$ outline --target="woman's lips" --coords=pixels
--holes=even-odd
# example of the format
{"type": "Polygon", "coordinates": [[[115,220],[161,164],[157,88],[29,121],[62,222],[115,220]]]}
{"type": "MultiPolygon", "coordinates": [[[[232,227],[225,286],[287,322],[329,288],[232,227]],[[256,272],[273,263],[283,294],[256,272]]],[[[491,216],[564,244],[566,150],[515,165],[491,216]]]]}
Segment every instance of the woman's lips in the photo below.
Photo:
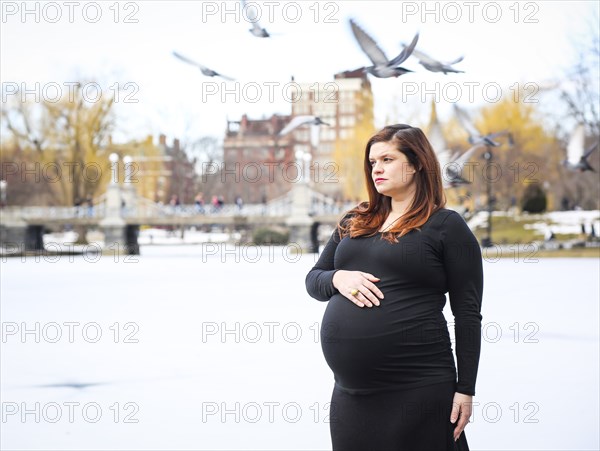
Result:
{"type": "Polygon", "coordinates": [[[376,179],[375,181],[376,185],[378,183],[380,183],[387,180],[388,179],[378,178],[380,179],[376,179]]]}

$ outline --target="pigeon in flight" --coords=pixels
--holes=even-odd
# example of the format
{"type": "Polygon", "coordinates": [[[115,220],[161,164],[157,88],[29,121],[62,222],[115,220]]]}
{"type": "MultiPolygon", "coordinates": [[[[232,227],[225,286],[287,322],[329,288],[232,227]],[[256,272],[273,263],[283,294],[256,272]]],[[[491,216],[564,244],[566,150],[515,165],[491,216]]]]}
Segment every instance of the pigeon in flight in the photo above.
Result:
{"type": "Polygon", "coordinates": [[[218,76],[226,80],[230,81],[234,81],[234,79],[223,75],[194,61],[174,51],[173,50],[173,55],[179,59],[185,62],[194,66],[198,67],[204,75],[211,77],[218,76]]]}
{"type": "Polygon", "coordinates": [[[584,146],[585,137],[585,133],[583,124],[578,124],[571,136],[570,140],[567,147],[567,158],[561,162],[568,169],[574,171],[584,172],[589,170],[595,172],[594,168],[590,165],[587,159],[598,146],[598,141],[586,150],[584,146]]]}
{"type": "Polygon", "coordinates": [[[316,116],[304,115],[294,117],[279,133],[279,137],[285,135],[297,128],[304,125],[330,125],[322,121],[319,117],[316,116]]]}
{"type": "Polygon", "coordinates": [[[480,144],[472,147],[461,155],[458,151],[451,156],[436,113],[435,103],[432,102],[432,110],[430,124],[427,134],[428,139],[438,159],[440,166],[444,189],[453,188],[462,185],[472,183],[462,177],[464,166],[471,156],[478,148],[482,147],[480,144]]]}
{"type": "MultiPolygon", "coordinates": [[[[462,56],[452,61],[448,62],[442,62],[434,59],[422,52],[414,49],[412,51],[412,56],[416,57],[421,65],[426,69],[432,72],[442,72],[446,75],[448,72],[457,73],[464,73],[464,71],[457,70],[451,67],[453,65],[458,63],[463,60],[464,57],[462,56]]],[[[408,47],[406,44],[402,43],[402,46],[406,48],[408,47]]]]}
{"type": "Polygon", "coordinates": [[[295,116],[279,133],[279,136],[283,136],[300,127],[306,125],[311,125],[311,137],[310,139],[312,146],[317,147],[319,143],[319,130],[321,125],[325,125],[329,126],[329,124],[323,121],[319,117],[315,116],[307,115],[295,116]]]}
{"type": "Polygon", "coordinates": [[[249,30],[252,35],[259,38],[267,38],[271,36],[266,29],[261,27],[257,19],[257,13],[256,9],[252,8],[248,8],[245,0],[241,0],[242,8],[246,8],[246,17],[253,27],[249,30]]]}
{"type": "Polygon", "coordinates": [[[511,134],[507,131],[503,131],[486,135],[482,135],[473,124],[467,113],[463,111],[454,103],[454,108],[459,121],[462,126],[467,132],[469,134],[468,141],[471,145],[483,144],[495,147],[502,145],[493,139],[495,138],[511,134]]]}
{"type": "Polygon", "coordinates": [[[385,78],[396,77],[412,71],[398,66],[402,63],[410,56],[418,40],[419,32],[415,35],[411,43],[397,56],[389,61],[385,54],[373,39],[350,18],[350,23],[352,31],[359,45],[363,51],[369,58],[374,65],[362,69],[378,78],[385,78]]]}
{"type": "Polygon", "coordinates": [[[436,152],[440,166],[444,189],[457,187],[457,186],[471,183],[462,176],[465,164],[466,164],[474,152],[480,148],[484,148],[482,143],[475,145],[463,153],[457,152],[450,156],[450,150],[444,150],[440,152],[436,152]]]}

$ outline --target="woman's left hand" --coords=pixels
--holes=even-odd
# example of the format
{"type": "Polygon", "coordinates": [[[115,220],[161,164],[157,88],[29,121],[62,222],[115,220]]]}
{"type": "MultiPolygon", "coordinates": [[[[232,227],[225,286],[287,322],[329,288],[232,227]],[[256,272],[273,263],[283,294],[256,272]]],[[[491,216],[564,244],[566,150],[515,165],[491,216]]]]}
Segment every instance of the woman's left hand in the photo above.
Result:
{"type": "Polygon", "coordinates": [[[458,418],[458,423],[453,434],[454,440],[456,441],[466,426],[472,413],[472,396],[456,392],[453,399],[453,405],[450,420],[454,424],[458,418]]]}

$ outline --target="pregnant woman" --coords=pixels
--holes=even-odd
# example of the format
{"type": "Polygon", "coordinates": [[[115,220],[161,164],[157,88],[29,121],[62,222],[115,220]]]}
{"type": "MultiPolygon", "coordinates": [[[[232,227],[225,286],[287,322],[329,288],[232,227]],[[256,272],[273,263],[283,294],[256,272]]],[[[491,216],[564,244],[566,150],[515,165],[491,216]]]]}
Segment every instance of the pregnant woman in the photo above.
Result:
{"type": "Polygon", "coordinates": [[[483,280],[482,257],[478,242],[458,212],[444,208],[446,200],[442,185],[440,165],[428,140],[420,129],[401,124],[386,127],[373,136],[366,145],[364,167],[369,199],[346,213],[335,230],[315,265],[306,276],[306,288],[311,297],[328,303],[322,322],[321,341],[324,356],[334,375],[335,382],[331,402],[330,430],[333,450],[376,450],[431,451],[468,450],[464,429],[471,415],[480,353],[483,280]],[[447,324],[442,312],[446,301],[447,292],[455,320],[456,366],[447,324]]]}

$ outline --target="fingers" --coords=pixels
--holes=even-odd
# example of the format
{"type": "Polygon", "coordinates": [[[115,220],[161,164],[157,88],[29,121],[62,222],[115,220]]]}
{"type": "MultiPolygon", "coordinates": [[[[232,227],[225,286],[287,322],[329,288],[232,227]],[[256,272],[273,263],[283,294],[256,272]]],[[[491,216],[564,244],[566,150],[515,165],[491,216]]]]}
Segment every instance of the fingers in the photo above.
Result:
{"type": "Polygon", "coordinates": [[[384,297],[383,293],[381,291],[376,285],[371,282],[367,281],[366,280],[363,284],[369,291],[367,292],[367,296],[374,304],[379,305],[379,299],[383,299],[384,297]]]}
{"type": "Polygon", "coordinates": [[[361,272],[359,273],[366,278],[371,281],[378,281],[381,280],[377,277],[369,273],[361,272]]]}
{"type": "Polygon", "coordinates": [[[454,424],[457,420],[459,416],[460,409],[460,405],[458,403],[454,402],[453,401],[453,405],[451,413],[450,420],[454,424]]]}
{"type": "Polygon", "coordinates": [[[453,407],[451,415],[451,422],[455,422],[457,417],[458,419],[457,427],[456,427],[453,433],[453,437],[456,442],[466,426],[471,415],[470,408],[461,402],[461,404],[453,403],[453,407]]]}
{"type": "Polygon", "coordinates": [[[353,300],[357,305],[361,306],[373,307],[373,305],[380,306],[380,300],[370,291],[372,290],[378,293],[380,293],[380,297],[383,298],[383,295],[378,288],[369,282],[365,282],[359,289],[358,287],[359,292],[355,295],[353,300]]]}
{"type": "Polygon", "coordinates": [[[385,297],[381,291],[373,282],[377,282],[381,279],[369,273],[360,272],[360,274],[367,279],[363,281],[362,284],[367,290],[361,290],[362,295],[372,304],[379,306],[380,304],[380,299],[383,299],[385,297]]]}
{"type": "Polygon", "coordinates": [[[348,298],[359,307],[364,307],[365,305],[365,303],[363,302],[365,299],[363,295],[359,292],[358,294],[354,296],[351,293],[348,298]]]}
{"type": "Polygon", "coordinates": [[[384,295],[374,283],[380,280],[378,277],[376,277],[369,273],[357,271],[361,281],[355,284],[349,283],[350,286],[355,288],[350,289],[346,295],[346,297],[359,307],[367,306],[368,307],[379,306],[380,302],[379,298],[383,299],[384,295]],[[352,290],[359,290],[355,295],[352,294],[352,290]]]}

